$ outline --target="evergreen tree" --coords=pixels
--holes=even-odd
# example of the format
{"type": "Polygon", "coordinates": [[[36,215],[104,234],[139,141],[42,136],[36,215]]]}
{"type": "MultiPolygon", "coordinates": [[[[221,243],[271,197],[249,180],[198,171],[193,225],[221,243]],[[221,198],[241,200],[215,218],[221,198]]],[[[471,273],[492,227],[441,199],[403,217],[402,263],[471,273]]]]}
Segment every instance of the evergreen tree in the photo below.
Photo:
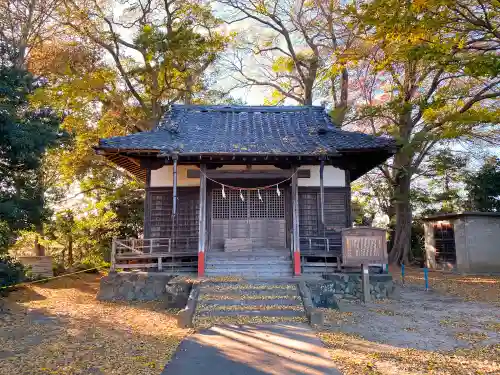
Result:
{"type": "Polygon", "coordinates": [[[61,136],[59,129],[60,119],[52,113],[51,109],[31,109],[29,103],[29,96],[39,84],[32,75],[25,71],[5,64],[0,67],[0,221],[4,230],[0,231],[3,237],[0,242],[5,247],[9,242],[9,238],[18,230],[30,227],[41,230],[43,221],[47,216],[47,212],[44,197],[43,177],[41,171],[42,158],[48,148],[56,145],[61,136]]]}
{"type": "Polygon", "coordinates": [[[500,212],[500,159],[496,158],[493,158],[488,160],[479,170],[468,178],[467,185],[467,189],[469,192],[470,205],[472,210],[492,212],[500,212]]]}

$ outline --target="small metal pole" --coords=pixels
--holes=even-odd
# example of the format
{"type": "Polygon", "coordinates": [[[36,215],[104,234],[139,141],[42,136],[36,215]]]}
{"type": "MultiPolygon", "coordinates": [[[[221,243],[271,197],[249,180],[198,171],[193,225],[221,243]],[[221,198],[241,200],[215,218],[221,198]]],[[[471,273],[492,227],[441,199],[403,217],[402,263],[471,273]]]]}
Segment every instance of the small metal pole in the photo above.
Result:
{"type": "Polygon", "coordinates": [[[370,302],[371,298],[370,291],[369,272],[369,268],[368,264],[362,264],[362,286],[363,298],[363,302],[366,303],[370,302]]]}
{"type": "Polygon", "coordinates": [[[402,283],[404,286],[405,282],[405,266],[403,262],[401,266],[402,283]]]}
{"type": "Polygon", "coordinates": [[[425,289],[427,292],[429,287],[428,272],[428,268],[426,267],[424,267],[424,275],[425,285],[425,289]]]}

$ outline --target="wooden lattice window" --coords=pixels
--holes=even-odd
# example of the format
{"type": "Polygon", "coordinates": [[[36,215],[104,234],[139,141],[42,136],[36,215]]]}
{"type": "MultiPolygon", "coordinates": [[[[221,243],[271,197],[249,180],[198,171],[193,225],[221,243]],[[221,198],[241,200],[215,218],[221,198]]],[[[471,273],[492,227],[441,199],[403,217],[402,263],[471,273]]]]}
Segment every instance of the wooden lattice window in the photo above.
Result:
{"type": "Polygon", "coordinates": [[[230,205],[230,218],[237,219],[244,219],[248,217],[248,199],[246,190],[241,192],[244,198],[243,201],[240,196],[240,191],[230,190],[226,197],[229,199],[230,205]]]}
{"type": "Polygon", "coordinates": [[[452,224],[445,222],[434,224],[434,234],[436,253],[436,262],[440,264],[446,263],[450,263],[454,264],[456,261],[456,254],[454,234],[454,229],[452,224]]]}
{"type": "Polygon", "coordinates": [[[172,250],[191,250],[196,249],[199,227],[199,190],[190,188],[178,188],[177,211],[175,226],[175,233],[172,233],[172,216],[173,194],[172,189],[168,189],[150,192],[149,235],[152,238],[168,238],[172,239],[172,250]]]}
{"type": "Polygon", "coordinates": [[[318,194],[315,192],[299,192],[299,230],[301,236],[317,236],[319,233],[320,221],[318,202],[318,194]]]}
{"type": "Polygon", "coordinates": [[[171,192],[161,191],[163,192],[152,192],[151,195],[150,222],[150,237],[155,238],[169,238],[171,234],[172,220],[171,221],[172,209],[172,196],[171,192]]]}
{"type": "Polygon", "coordinates": [[[301,249],[315,251],[325,251],[325,241],[320,239],[328,238],[329,247],[328,251],[340,253],[341,249],[341,229],[348,225],[347,221],[348,215],[347,211],[349,206],[347,202],[348,194],[347,190],[341,189],[325,188],[324,195],[324,227],[321,222],[321,196],[319,188],[310,188],[306,190],[299,190],[299,233],[301,244],[301,249]]]}
{"type": "Polygon", "coordinates": [[[250,190],[251,191],[225,190],[226,199],[222,195],[222,189],[214,189],[212,192],[212,215],[213,219],[254,219],[277,218],[285,218],[285,209],[284,190],[281,188],[279,197],[275,189],[263,190],[260,191],[261,200],[260,200],[258,191],[250,190]],[[243,200],[240,198],[243,194],[243,200]]]}
{"type": "Polygon", "coordinates": [[[225,219],[229,218],[230,204],[229,199],[227,199],[227,191],[226,194],[226,198],[223,198],[222,193],[222,189],[214,189],[212,192],[212,217],[215,219],[225,219]]]}

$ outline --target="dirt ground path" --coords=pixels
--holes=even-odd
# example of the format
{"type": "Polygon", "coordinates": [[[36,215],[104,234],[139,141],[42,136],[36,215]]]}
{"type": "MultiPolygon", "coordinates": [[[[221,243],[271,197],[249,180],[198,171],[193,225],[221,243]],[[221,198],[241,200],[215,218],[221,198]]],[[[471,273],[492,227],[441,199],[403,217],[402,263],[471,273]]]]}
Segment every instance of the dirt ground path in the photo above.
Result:
{"type": "Polygon", "coordinates": [[[190,331],[176,328],[176,320],[171,311],[166,310],[161,303],[108,303],[95,300],[99,285],[100,274],[83,274],[73,277],[66,277],[43,284],[36,284],[11,293],[4,301],[4,308],[0,315],[0,375],[109,375],[113,374],[128,375],[158,375],[175,351],[179,343],[190,331]]]}
{"type": "Polygon", "coordinates": [[[412,271],[406,280],[406,284],[401,290],[400,300],[388,300],[364,305],[360,303],[340,303],[340,312],[328,311],[328,326],[319,331],[320,338],[332,349],[332,358],[344,374],[354,375],[363,374],[406,375],[404,374],[495,375],[500,374],[500,307],[497,303],[500,291],[500,285],[497,278],[464,276],[436,273],[431,275],[431,290],[425,291],[423,285],[423,276],[417,271],[412,271]]]}

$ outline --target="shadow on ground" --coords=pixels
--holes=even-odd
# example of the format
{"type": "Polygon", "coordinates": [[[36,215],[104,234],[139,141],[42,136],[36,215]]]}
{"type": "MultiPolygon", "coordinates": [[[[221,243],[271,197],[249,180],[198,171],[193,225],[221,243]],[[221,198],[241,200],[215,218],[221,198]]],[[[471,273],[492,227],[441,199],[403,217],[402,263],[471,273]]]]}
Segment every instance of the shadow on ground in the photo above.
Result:
{"type": "Polygon", "coordinates": [[[239,326],[233,325],[215,326],[186,338],[179,347],[173,359],[166,367],[162,375],[193,375],[197,374],[252,375],[268,374],[313,375],[340,374],[335,368],[328,352],[312,330],[306,324],[275,324],[271,325],[239,326]]]}

